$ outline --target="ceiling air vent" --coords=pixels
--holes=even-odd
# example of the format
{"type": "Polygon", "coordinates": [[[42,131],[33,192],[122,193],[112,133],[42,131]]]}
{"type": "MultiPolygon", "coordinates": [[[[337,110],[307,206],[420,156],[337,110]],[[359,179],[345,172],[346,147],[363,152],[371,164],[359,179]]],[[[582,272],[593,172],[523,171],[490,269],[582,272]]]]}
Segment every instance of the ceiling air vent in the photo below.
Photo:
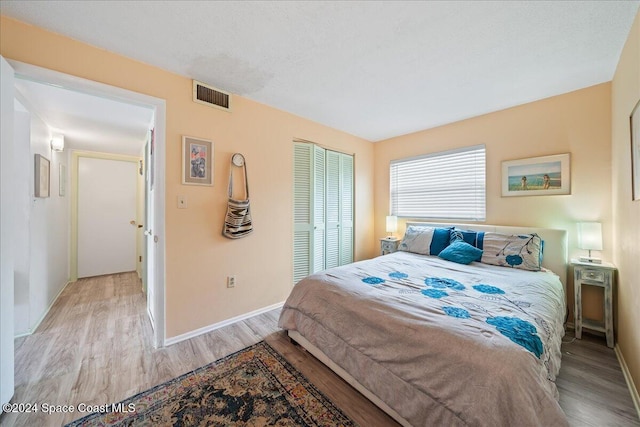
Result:
{"type": "Polygon", "coordinates": [[[200,82],[193,80],[193,101],[202,104],[221,109],[227,111],[231,111],[231,94],[220,90],[200,82]]]}

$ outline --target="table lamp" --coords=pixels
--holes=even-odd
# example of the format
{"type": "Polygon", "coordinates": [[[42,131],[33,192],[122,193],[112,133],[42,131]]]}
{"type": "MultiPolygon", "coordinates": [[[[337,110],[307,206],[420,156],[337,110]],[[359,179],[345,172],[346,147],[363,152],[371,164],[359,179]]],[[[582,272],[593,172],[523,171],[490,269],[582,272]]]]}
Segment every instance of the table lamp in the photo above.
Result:
{"type": "Polygon", "coordinates": [[[582,262],[594,263],[599,264],[603,262],[600,258],[595,258],[591,256],[591,251],[596,250],[600,251],[603,249],[602,236],[602,230],[601,223],[597,222],[583,222],[578,224],[578,245],[580,249],[585,249],[589,251],[588,257],[582,256],[578,259],[582,262]]]}
{"type": "Polygon", "coordinates": [[[387,239],[391,239],[394,238],[393,233],[397,231],[397,216],[386,216],[386,230],[389,234],[389,236],[387,236],[387,239]]]}

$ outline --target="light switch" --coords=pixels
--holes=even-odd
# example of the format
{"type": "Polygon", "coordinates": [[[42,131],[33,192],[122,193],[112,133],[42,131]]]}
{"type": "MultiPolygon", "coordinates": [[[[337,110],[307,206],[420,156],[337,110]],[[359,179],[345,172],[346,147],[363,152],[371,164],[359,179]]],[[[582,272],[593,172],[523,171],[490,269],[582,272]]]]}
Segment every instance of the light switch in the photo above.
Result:
{"type": "Polygon", "coordinates": [[[177,205],[178,209],[186,209],[187,207],[187,197],[183,195],[178,195],[177,201],[177,205]]]}

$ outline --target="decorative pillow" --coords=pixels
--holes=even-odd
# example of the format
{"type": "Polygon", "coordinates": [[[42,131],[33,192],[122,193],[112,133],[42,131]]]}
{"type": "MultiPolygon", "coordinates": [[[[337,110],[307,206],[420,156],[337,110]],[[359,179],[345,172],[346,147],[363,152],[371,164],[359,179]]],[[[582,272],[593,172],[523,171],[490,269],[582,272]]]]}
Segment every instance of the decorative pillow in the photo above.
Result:
{"type": "Polygon", "coordinates": [[[483,251],[461,240],[458,240],[451,243],[450,245],[440,252],[439,257],[446,260],[461,264],[469,264],[473,261],[478,261],[482,256],[483,251]]]}
{"type": "Polygon", "coordinates": [[[403,239],[398,248],[398,250],[416,253],[426,255],[438,255],[442,250],[448,246],[450,239],[450,229],[446,228],[435,228],[423,226],[408,226],[403,239]]]}
{"type": "Polygon", "coordinates": [[[537,234],[519,235],[507,235],[496,233],[486,232],[483,241],[483,254],[481,260],[482,263],[516,268],[525,270],[538,271],[541,269],[542,257],[542,243],[541,239],[537,234]]]}
{"type": "MultiPolygon", "coordinates": [[[[478,249],[483,250],[483,244],[484,236],[485,232],[479,231],[465,230],[455,229],[451,231],[450,237],[450,243],[457,241],[463,241],[469,244],[478,249]]],[[[481,252],[478,257],[475,261],[480,262],[482,254],[481,252]]]]}

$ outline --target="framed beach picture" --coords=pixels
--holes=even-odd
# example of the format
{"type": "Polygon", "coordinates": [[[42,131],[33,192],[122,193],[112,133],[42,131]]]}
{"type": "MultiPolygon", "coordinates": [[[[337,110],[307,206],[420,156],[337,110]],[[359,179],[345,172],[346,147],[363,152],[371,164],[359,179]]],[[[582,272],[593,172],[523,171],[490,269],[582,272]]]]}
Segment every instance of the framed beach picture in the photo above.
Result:
{"type": "Polygon", "coordinates": [[[570,153],[507,161],[502,162],[502,197],[513,196],[558,195],[563,195],[570,194],[571,190],[570,183],[570,153]]]}
{"type": "Polygon", "coordinates": [[[50,196],[50,161],[41,155],[39,154],[35,154],[35,178],[34,182],[35,186],[34,191],[34,196],[41,198],[46,198],[50,196]]]}
{"type": "Polygon", "coordinates": [[[632,185],[632,200],[636,201],[640,199],[640,101],[638,101],[631,113],[630,118],[631,149],[631,163],[632,185]]]}
{"type": "Polygon", "coordinates": [[[183,136],[182,157],[182,184],[213,186],[213,162],[214,158],[213,147],[213,142],[206,140],[185,136],[183,136]]]}

